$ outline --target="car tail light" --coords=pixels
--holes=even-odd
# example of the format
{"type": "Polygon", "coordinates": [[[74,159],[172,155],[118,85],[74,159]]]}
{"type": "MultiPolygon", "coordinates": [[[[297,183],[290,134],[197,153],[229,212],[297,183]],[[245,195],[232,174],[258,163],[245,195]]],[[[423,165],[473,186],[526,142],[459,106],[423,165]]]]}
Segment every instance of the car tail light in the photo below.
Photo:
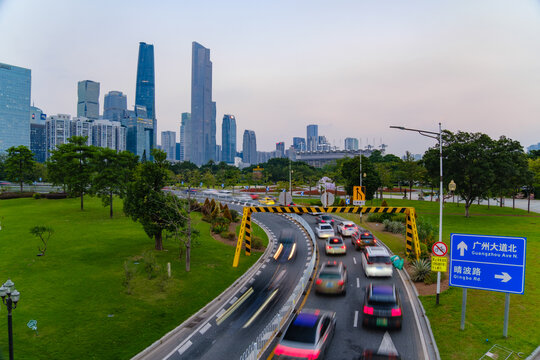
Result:
{"type": "Polygon", "coordinates": [[[342,248],[340,249],[346,249],[346,246],[344,245],[340,247],[342,248]]]}
{"type": "Polygon", "coordinates": [[[378,241],[375,239],[373,239],[373,242],[376,243],[378,241]]]}
{"type": "Polygon", "coordinates": [[[395,308],[391,310],[391,316],[401,316],[402,314],[401,309],[399,308],[395,308]]]}
{"type": "Polygon", "coordinates": [[[311,355],[308,355],[308,360],[314,360],[318,359],[320,354],[320,350],[314,350],[311,355]]]}
{"type": "Polygon", "coordinates": [[[321,220],[321,223],[325,223],[326,221],[325,220],[321,220]]]}
{"type": "Polygon", "coordinates": [[[322,280],[321,279],[317,279],[316,282],[317,286],[318,285],[322,284],[322,280]]]}
{"type": "Polygon", "coordinates": [[[337,284],[339,285],[337,286],[341,286],[344,285],[344,281],[343,280],[339,280],[337,284]]]}
{"type": "Polygon", "coordinates": [[[315,360],[319,358],[320,354],[320,350],[301,349],[285,346],[278,344],[275,349],[274,352],[275,355],[284,355],[293,357],[306,358],[310,360],[315,360]]]}
{"type": "Polygon", "coordinates": [[[325,247],[329,250],[330,250],[333,248],[330,246],[325,247]]]}
{"type": "Polygon", "coordinates": [[[367,260],[367,264],[371,265],[375,262],[369,260],[368,258],[367,260]]]}
{"type": "Polygon", "coordinates": [[[374,309],[373,307],[365,306],[363,308],[364,315],[365,314],[373,315],[374,309]]]}

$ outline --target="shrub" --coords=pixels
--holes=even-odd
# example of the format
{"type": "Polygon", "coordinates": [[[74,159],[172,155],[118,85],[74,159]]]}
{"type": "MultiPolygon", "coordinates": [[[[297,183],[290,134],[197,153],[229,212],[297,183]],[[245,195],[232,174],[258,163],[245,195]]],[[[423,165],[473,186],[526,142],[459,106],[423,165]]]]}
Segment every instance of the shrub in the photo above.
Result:
{"type": "Polygon", "coordinates": [[[229,209],[232,220],[232,222],[237,222],[241,219],[240,218],[239,212],[233,209],[229,209]]]}
{"type": "Polygon", "coordinates": [[[232,222],[232,217],[230,211],[228,207],[228,205],[225,205],[223,209],[223,217],[224,217],[230,221],[228,222],[232,222]]]}
{"type": "Polygon", "coordinates": [[[212,220],[212,224],[211,231],[214,233],[221,233],[228,230],[229,224],[229,220],[224,217],[217,217],[212,220]]]}
{"type": "Polygon", "coordinates": [[[383,223],[384,220],[393,220],[394,214],[386,213],[370,213],[368,216],[367,220],[368,222],[372,222],[383,223]]]}
{"type": "Polygon", "coordinates": [[[32,197],[37,200],[37,199],[41,199],[41,194],[38,193],[34,193],[32,197]]]}
{"type": "Polygon", "coordinates": [[[431,271],[431,265],[429,260],[427,259],[422,259],[418,260],[413,260],[411,264],[412,270],[411,279],[415,282],[420,282],[425,280],[426,276],[428,276],[431,271]]]}
{"type": "Polygon", "coordinates": [[[253,236],[251,240],[251,248],[259,250],[264,248],[263,243],[263,239],[257,236],[253,236]]]}
{"type": "Polygon", "coordinates": [[[69,196],[68,195],[67,193],[49,193],[47,194],[42,194],[42,198],[43,197],[47,199],[65,199],[69,196]]]}
{"type": "Polygon", "coordinates": [[[383,200],[381,204],[381,207],[388,207],[388,202],[387,204],[386,200],[383,200]]]}
{"type": "Polygon", "coordinates": [[[435,235],[437,232],[437,228],[429,222],[420,217],[416,220],[417,226],[418,235],[420,242],[425,243],[428,249],[431,249],[435,241],[436,243],[435,235]]]}
{"type": "Polygon", "coordinates": [[[236,238],[236,234],[233,232],[225,231],[221,233],[221,235],[222,237],[230,240],[235,240],[236,238]]]}
{"type": "Polygon", "coordinates": [[[125,261],[123,266],[124,268],[124,272],[125,276],[122,282],[122,284],[125,288],[125,292],[129,295],[132,293],[131,282],[133,278],[135,272],[131,262],[125,261]]]}
{"type": "Polygon", "coordinates": [[[212,220],[217,218],[220,215],[219,206],[216,205],[213,209],[210,215],[210,216],[212,220]]]}
{"type": "Polygon", "coordinates": [[[148,277],[148,279],[152,279],[156,277],[158,275],[159,267],[159,266],[156,261],[154,253],[152,251],[148,251],[143,254],[144,269],[148,277]]]}
{"type": "Polygon", "coordinates": [[[33,196],[33,193],[31,192],[3,192],[1,193],[0,194],[0,199],[8,199],[25,198],[29,198],[33,196]]]}
{"type": "Polygon", "coordinates": [[[383,222],[384,227],[384,231],[392,232],[393,233],[397,234],[404,233],[405,229],[405,225],[402,223],[398,221],[393,221],[386,219],[383,222]]]}

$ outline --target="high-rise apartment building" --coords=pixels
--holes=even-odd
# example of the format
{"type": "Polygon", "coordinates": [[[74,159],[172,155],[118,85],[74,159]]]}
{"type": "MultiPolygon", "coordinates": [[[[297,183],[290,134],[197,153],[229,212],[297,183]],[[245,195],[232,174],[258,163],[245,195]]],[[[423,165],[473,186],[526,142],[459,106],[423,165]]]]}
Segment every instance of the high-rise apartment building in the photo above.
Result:
{"type": "Polygon", "coordinates": [[[120,91],[111,91],[104,96],[104,107],[103,118],[112,121],[122,122],[124,118],[125,111],[127,111],[127,96],[120,91]]]}
{"type": "Polygon", "coordinates": [[[181,148],[180,143],[176,143],[175,146],[176,151],[175,153],[176,157],[175,155],[175,160],[180,161],[180,154],[181,148]]]}
{"type": "Polygon", "coordinates": [[[222,161],[223,161],[229,164],[234,164],[234,158],[236,155],[236,121],[234,115],[224,115],[222,125],[222,161]]]}
{"type": "Polygon", "coordinates": [[[109,148],[118,151],[122,151],[126,150],[126,141],[127,131],[126,127],[121,125],[120,121],[111,121],[104,119],[97,120],[90,123],[91,131],[91,139],[92,145],[105,148],[109,148]]]}
{"type": "Polygon", "coordinates": [[[277,142],[276,145],[275,156],[279,158],[285,156],[285,143],[283,142],[277,142]]]}
{"type": "Polygon", "coordinates": [[[293,137],[293,148],[297,151],[306,151],[306,142],[305,138],[297,137],[293,137]]]}
{"type": "Polygon", "coordinates": [[[167,160],[172,161],[176,160],[176,132],[172,131],[164,131],[162,132],[161,133],[161,148],[167,155],[167,160]]]}
{"type": "MultiPolygon", "coordinates": [[[[154,58],[154,46],[140,41],[137,70],[135,105],[144,106],[146,109],[147,114],[146,119],[150,119],[152,122],[152,133],[154,137],[152,140],[152,147],[156,144],[157,136],[157,124],[155,108],[155,81],[154,58]]],[[[151,159],[150,158],[147,154],[147,159],[151,159]]]]}
{"type": "Polygon", "coordinates": [[[318,133],[318,125],[313,125],[313,124],[307,126],[307,139],[306,137],[307,144],[307,151],[316,151],[318,147],[318,138],[319,140],[318,133]]]}
{"type": "Polygon", "coordinates": [[[189,160],[200,166],[215,158],[216,144],[216,104],[212,100],[212,63],[210,60],[210,50],[195,42],[192,42],[192,77],[191,100],[191,120],[188,127],[190,145],[184,148],[190,152],[189,156],[189,160]]]}
{"type": "Polygon", "coordinates": [[[254,131],[250,130],[245,130],[243,136],[243,162],[247,164],[257,164],[257,155],[256,136],[254,131]]]}
{"type": "Polygon", "coordinates": [[[46,116],[41,109],[40,109],[31,105],[30,110],[30,149],[34,155],[34,158],[37,162],[44,163],[46,159],[46,116]]]}
{"type": "Polygon", "coordinates": [[[359,148],[359,142],[357,138],[353,138],[347,137],[349,138],[345,138],[344,146],[345,150],[358,150],[359,148]]]}
{"type": "Polygon", "coordinates": [[[13,146],[18,146],[22,145],[30,147],[30,119],[29,115],[30,111],[31,83],[31,70],[24,68],[0,63],[0,152],[4,151],[13,146]]]}
{"type": "Polygon", "coordinates": [[[99,103],[100,83],[94,81],[88,80],[78,81],[78,94],[77,113],[77,117],[85,117],[92,120],[97,120],[99,117],[99,103]]]}
{"type": "Polygon", "coordinates": [[[46,158],[49,158],[52,150],[55,150],[57,146],[67,143],[70,136],[70,125],[71,116],[66,114],[60,114],[47,117],[46,124],[46,158]]]}
{"type": "Polygon", "coordinates": [[[189,160],[189,151],[187,151],[191,145],[191,136],[189,132],[189,124],[191,117],[191,113],[185,112],[181,114],[180,138],[180,145],[179,160],[182,161],[189,160]]]}

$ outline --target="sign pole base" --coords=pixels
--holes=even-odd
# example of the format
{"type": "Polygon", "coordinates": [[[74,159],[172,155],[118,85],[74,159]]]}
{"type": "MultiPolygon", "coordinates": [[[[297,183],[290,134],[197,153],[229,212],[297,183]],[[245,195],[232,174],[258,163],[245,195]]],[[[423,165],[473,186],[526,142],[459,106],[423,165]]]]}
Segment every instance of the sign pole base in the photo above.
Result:
{"type": "Polygon", "coordinates": [[[504,322],[503,333],[503,337],[506,338],[508,337],[508,330],[509,314],[510,294],[511,293],[506,293],[505,296],[505,305],[504,322]]]}
{"type": "Polygon", "coordinates": [[[465,328],[465,320],[466,306],[467,292],[467,288],[463,288],[462,295],[462,308],[461,321],[460,330],[464,330],[465,328]]]}

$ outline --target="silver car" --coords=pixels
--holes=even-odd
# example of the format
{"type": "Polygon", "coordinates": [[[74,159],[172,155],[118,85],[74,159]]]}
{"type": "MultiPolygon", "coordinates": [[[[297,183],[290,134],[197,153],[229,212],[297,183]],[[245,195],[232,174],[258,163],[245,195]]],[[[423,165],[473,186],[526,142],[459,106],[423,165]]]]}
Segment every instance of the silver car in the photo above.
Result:
{"type": "Polygon", "coordinates": [[[322,239],[322,238],[326,238],[335,236],[335,234],[333,226],[327,223],[319,223],[315,229],[315,231],[318,237],[322,239]]]}
{"type": "Polygon", "coordinates": [[[362,257],[362,264],[366,277],[391,277],[393,273],[393,268],[389,253],[384,247],[380,246],[372,246],[366,247],[362,257]]]}
{"type": "Polygon", "coordinates": [[[339,233],[343,236],[351,236],[358,228],[356,224],[354,222],[350,221],[342,221],[338,223],[337,228],[338,233],[339,233]]]}

